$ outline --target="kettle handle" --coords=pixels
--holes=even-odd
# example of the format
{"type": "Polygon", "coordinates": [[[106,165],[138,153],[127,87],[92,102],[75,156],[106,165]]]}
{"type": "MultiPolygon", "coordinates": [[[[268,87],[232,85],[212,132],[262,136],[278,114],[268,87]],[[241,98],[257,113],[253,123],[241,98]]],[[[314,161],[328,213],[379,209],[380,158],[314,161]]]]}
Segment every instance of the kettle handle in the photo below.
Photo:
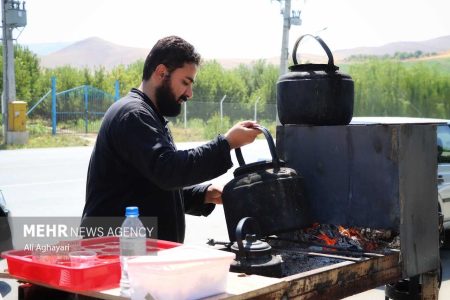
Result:
{"type": "Polygon", "coordinates": [[[243,217],[238,223],[236,227],[236,229],[235,236],[238,247],[238,249],[240,257],[245,257],[244,245],[243,244],[243,239],[245,239],[243,229],[244,229],[244,225],[250,221],[251,221],[255,224],[253,229],[257,228],[256,229],[260,234],[260,229],[259,224],[254,218],[250,217],[243,217]]]}
{"type": "MultiPolygon", "coordinates": [[[[272,158],[273,168],[274,166],[274,172],[276,173],[279,171],[280,167],[280,162],[278,156],[276,152],[276,148],[272,137],[270,133],[265,127],[261,126],[257,126],[253,128],[260,130],[264,135],[268,143],[268,144],[272,158]]],[[[245,162],[240,148],[236,148],[235,150],[235,154],[237,159],[240,166],[244,166],[246,164],[245,162]]]]}
{"type": "Polygon", "coordinates": [[[315,36],[310,34],[304,34],[306,35],[302,35],[300,38],[299,37],[295,43],[293,50],[292,57],[294,64],[296,65],[298,64],[297,57],[297,49],[302,39],[307,36],[313,37],[315,40],[319,42],[319,43],[325,51],[328,57],[328,65],[331,69],[335,69],[333,56],[329,48],[326,44],[319,36],[315,36]]]}

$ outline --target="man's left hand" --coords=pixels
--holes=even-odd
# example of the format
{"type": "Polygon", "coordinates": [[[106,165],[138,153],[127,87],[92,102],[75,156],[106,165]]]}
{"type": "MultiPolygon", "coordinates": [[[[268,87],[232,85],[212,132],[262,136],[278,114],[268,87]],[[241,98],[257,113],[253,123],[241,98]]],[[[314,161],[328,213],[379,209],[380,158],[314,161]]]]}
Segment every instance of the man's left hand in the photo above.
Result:
{"type": "Polygon", "coordinates": [[[205,198],[204,203],[222,204],[222,193],[223,187],[221,186],[216,185],[212,184],[207,189],[205,194],[205,198]]]}

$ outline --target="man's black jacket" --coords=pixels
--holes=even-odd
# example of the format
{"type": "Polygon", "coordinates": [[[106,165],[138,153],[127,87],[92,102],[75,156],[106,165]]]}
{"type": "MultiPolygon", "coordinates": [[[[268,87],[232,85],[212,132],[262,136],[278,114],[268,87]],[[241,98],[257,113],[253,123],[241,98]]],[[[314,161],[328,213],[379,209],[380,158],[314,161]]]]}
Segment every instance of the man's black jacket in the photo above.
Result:
{"type": "Polygon", "coordinates": [[[138,206],[141,216],[158,218],[157,234],[159,239],[183,242],[185,230],[185,213],[208,216],[214,208],[214,204],[203,204],[204,194],[208,185],[188,187],[214,178],[224,173],[232,166],[229,145],[222,135],[210,142],[194,149],[178,151],[167,126],[167,120],[160,115],[148,97],[138,89],[132,89],[128,95],[112,105],[105,114],[89,164],[86,191],[86,201],[83,213],[83,222],[89,217],[108,216],[123,217],[127,206],[138,206]]]}

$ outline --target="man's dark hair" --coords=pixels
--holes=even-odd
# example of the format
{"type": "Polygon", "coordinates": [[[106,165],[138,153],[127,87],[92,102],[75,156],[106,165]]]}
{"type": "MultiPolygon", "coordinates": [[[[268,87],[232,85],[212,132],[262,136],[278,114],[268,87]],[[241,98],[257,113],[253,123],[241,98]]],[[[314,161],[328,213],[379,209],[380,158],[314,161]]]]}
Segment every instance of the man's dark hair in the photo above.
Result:
{"type": "Polygon", "coordinates": [[[148,80],[159,64],[163,64],[168,68],[169,72],[182,67],[186,63],[193,63],[199,66],[201,58],[200,54],[196,52],[194,46],[178,36],[169,36],[159,40],[150,51],[145,61],[143,71],[142,80],[148,80]]]}

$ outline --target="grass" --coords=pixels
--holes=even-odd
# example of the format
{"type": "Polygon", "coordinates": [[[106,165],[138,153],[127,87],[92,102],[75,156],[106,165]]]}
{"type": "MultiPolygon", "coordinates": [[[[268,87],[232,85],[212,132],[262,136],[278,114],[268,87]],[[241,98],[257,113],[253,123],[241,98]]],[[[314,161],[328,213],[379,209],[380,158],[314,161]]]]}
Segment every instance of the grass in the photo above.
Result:
{"type": "Polygon", "coordinates": [[[175,142],[185,142],[196,141],[200,141],[204,140],[203,136],[203,132],[201,129],[197,128],[191,128],[175,127],[171,127],[171,131],[175,142]]]}
{"type": "Polygon", "coordinates": [[[423,64],[442,72],[446,72],[446,73],[450,72],[450,57],[443,57],[441,58],[437,58],[433,59],[433,58],[418,60],[413,60],[405,62],[405,64],[409,66],[413,66],[416,64],[423,64]]]}
{"type": "Polygon", "coordinates": [[[87,146],[92,143],[87,139],[79,136],[73,135],[54,135],[56,136],[48,135],[38,135],[40,136],[31,135],[29,139],[28,143],[24,145],[5,145],[3,142],[0,146],[0,150],[11,150],[15,149],[36,148],[43,148],[64,147],[83,146],[87,146]]]}
{"type": "Polygon", "coordinates": [[[51,135],[51,125],[48,120],[36,119],[28,120],[27,125],[27,130],[30,136],[27,144],[23,145],[7,145],[4,143],[4,139],[2,135],[3,131],[3,128],[0,123],[0,150],[24,149],[27,148],[45,148],[62,147],[83,146],[87,146],[93,143],[91,141],[88,137],[85,137],[73,134],[65,135],[63,134],[51,135]]]}

